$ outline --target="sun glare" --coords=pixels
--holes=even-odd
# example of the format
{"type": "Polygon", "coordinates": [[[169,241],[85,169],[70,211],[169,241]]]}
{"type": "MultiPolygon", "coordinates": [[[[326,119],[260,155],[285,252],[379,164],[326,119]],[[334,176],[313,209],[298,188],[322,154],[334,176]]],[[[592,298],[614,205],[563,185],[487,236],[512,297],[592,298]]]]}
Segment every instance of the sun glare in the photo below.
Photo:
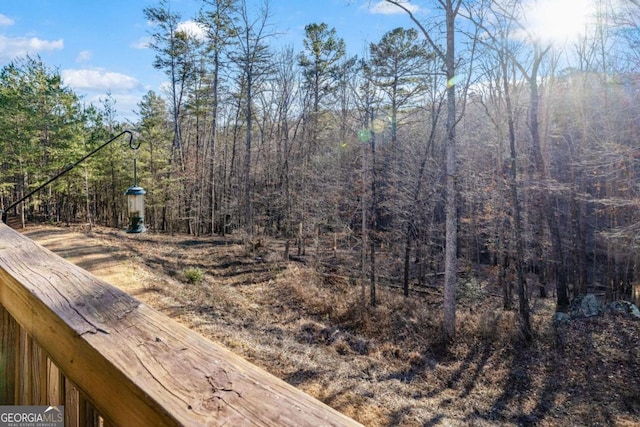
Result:
{"type": "Polygon", "coordinates": [[[561,44],[570,42],[585,33],[586,28],[594,14],[594,7],[593,0],[529,0],[528,4],[525,8],[525,24],[527,33],[540,41],[561,44]]]}

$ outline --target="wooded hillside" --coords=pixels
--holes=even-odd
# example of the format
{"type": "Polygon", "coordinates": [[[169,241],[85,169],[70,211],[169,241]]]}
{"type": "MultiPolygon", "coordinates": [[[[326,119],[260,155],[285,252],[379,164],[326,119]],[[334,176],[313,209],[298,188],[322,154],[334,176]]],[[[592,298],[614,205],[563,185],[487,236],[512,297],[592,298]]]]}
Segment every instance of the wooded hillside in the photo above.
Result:
{"type": "MultiPolygon", "coordinates": [[[[363,302],[374,306],[378,281],[404,288],[436,284],[445,268],[446,217],[456,220],[454,273],[473,273],[477,265],[491,266],[504,294],[504,308],[512,308],[519,294],[519,313],[526,316],[528,295],[553,295],[562,310],[572,297],[589,291],[605,294],[608,299],[630,298],[638,278],[637,236],[640,218],[638,191],[640,116],[640,5],[632,1],[614,9],[610,0],[600,0],[598,17],[584,37],[562,49],[521,34],[522,2],[485,2],[438,1],[438,16],[427,22],[407,18],[407,26],[379,36],[365,57],[352,57],[338,30],[319,22],[307,25],[303,51],[273,47],[267,5],[258,12],[235,0],[202,0],[202,12],[198,17],[182,17],[161,1],[143,12],[155,24],[152,35],[157,67],[168,74],[168,93],[149,92],[139,104],[137,123],[119,123],[110,97],[100,106],[86,106],[63,82],[57,70],[36,57],[18,58],[0,71],[0,207],[5,207],[127,126],[134,129],[142,146],[137,150],[139,183],[148,191],[146,221],[152,232],[188,233],[197,236],[234,233],[257,245],[263,235],[285,239],[287,257],[314,252],[319,268],[329,269],[333,245],[354,253],[350,270],[340,273],[363,287],[363,302]],[[205,41],[176,29],[180,20],[195,18],[208,30],[205,41]],[[441,38],[448,21],[455,44],[441,38]],[[455,168],[446,165],[454,152],[455,168]],[[447,194],[454,205],[447,210],[447,194]]],[[[113,144],[9,214],[28,220],[125,226],[124,190],[132,184],[132,154],[126,145],[113,144]]]]}

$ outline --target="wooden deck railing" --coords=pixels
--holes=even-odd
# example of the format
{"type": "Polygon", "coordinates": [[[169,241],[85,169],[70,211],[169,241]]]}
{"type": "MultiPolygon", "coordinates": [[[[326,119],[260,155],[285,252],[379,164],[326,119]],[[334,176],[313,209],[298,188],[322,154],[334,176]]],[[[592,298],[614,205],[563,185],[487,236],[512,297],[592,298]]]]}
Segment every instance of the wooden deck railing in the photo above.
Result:
{"type": "Polygon", "coordinates": [[[202,426],[354,426],[359,424],[317,400],[147,306],[136,299],[61,258],[1,223],[0,226],[0,405],[65,405],[66,426],[158,426],[169,425],[202,426]]]}

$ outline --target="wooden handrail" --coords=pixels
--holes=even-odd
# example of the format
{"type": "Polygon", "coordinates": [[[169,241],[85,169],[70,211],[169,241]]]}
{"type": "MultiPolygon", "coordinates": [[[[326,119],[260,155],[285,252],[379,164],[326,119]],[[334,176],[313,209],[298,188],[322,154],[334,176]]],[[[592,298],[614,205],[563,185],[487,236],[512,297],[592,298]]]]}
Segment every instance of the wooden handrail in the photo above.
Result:
{"type": "MultiPolygon", "coordinates": [[[[134,426],[182,425],[187,426],[355,426],[359,424],[317,400],[149,307],[127,294],[63,259],[6,226],[0,223],[0,303],[26,334],[34,340],[65,378],[76,386],[104,419],[105,425],[134,426]]],[[[2,352],[10,352],[7,344],[16,341],[6,337],[10,328],[3,326],[2,352]]],[[[3,388],[20,375],[0,372],[10,378],[2,383],[3,388]]],[[[2,361],[21,358],[11,354],[1,354],[2,361]]],[[[39,374],[40,381],[46,381],[46,374],[39,374]]],[[[27,404],[52,404],[47,401],[27,404]]]]}

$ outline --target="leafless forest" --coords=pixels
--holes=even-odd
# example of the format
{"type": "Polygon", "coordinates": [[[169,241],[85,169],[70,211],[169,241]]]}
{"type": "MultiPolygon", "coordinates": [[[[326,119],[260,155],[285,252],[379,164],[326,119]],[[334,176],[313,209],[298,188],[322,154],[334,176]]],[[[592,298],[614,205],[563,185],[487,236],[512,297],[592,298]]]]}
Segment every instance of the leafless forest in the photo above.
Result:
{"type": "MultiPolygon", "coordinates": [[[[55,69],[38,58],[18,58],[0,71],[0,206],[6,207],[118,131],[132,127],[141,145],[137,151],[139,183],[148,191],[146,221],[151,232],[239,236],[255,248],[271,237],[284,242],[282,256],[311,258],[320,272],[343,276],[362,289],[362,305],[376,305],[379,286],[394,287],[399,295],[424,287],[444,287],[444,337],[455,337],[455,279],[490,273],[506,309],[516,309],[524,337],[530,336],[529,298],[550,296],[562,310],[574,296],[594,291],[610,300],[634,298],[638,258],[640,143],[640,5],[634,1],[599,0],[596,15],[585,34],[561,47],[527,33],[522,23],[523,6],[520,1],[484,1],[436,0],[428,20],[407,11],[407,26],[380,35],[364,57],[351,56],[337,28],[314,22],[306,26],[303,51],[276,44],[267,1],[257,8],[236,0],[202,0],[202,12],[194,17],[179,16],[162,0],[143,12],[155,25],[152,36],[156,67],[168,75],[165,93],[148,92],[140,104],[137,123],[119,123],[115,118],[116,106],[108,98],[101,106],[86,106],[64,83],[55,69]],[[184,19],[196,19],[207,31],[204,40],[177,29],[184,19]],[[334,269],[337,258],[346,268],[334,269]]],[[[128,147],[114,144],[9,213],[22,219],[125,227],[126,210],[123,192],[132,183],[132,156],[128,147]]]]}

